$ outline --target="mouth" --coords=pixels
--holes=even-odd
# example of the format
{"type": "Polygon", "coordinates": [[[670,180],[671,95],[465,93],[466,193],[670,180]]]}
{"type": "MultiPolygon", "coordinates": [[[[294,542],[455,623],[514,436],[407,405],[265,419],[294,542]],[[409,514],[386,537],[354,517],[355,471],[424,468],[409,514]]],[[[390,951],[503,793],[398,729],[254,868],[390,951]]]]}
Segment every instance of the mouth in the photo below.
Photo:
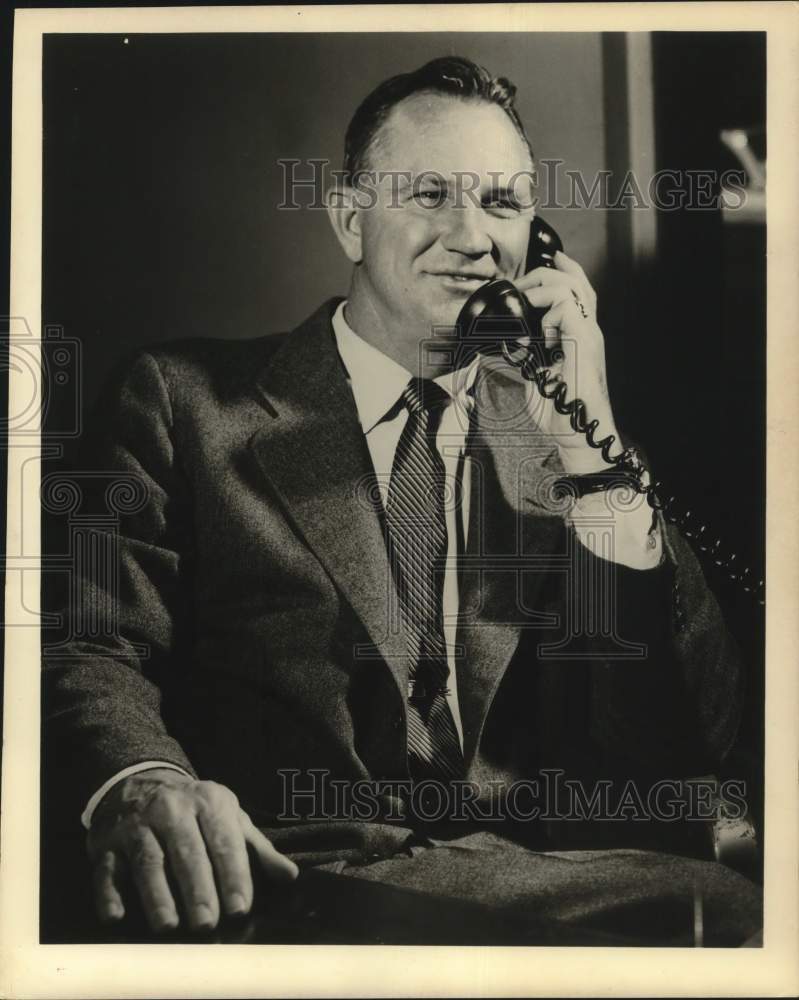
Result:
{"type": "Polygon", "coordinates": [[[477,274],[473,274],[466,272],[430,272],[431,276],[439,280],[446,288],[460,292],[466,292],[470,293],[492,279],[493,275],[477,274]]]}

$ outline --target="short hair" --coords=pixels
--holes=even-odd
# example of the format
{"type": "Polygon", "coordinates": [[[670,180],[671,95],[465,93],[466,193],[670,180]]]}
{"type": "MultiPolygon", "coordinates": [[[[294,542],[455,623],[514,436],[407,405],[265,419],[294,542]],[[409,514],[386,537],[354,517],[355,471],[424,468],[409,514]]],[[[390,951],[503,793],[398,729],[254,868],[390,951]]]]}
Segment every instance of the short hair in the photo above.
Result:
{"type": "Polygon", "coordinates": [[[533,152],[522,122],[515,107],[516,86],[504,77],[493,77],[487,69],[463,57],[449,56],[434,59],[414,71],[394,76],[379,84],[360,104],[349,123],[345,137],[344,168],[345,180],[351,184],[358,173],[367,169],[368,157],[380,130],[393,108],[408,97],[421,93],[434,93],[464,99],[480,100],[497,105],[506,113],[533,159],[533,152]]]}

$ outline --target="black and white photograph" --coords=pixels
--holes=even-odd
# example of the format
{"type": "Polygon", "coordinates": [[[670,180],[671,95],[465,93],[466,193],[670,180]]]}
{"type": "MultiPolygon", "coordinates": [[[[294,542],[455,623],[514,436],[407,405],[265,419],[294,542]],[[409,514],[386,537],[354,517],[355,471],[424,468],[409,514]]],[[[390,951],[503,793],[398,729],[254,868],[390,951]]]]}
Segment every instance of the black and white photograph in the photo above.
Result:
{"type": "MultiPolygon", "coordinates": [[[[2,935],[17,914],[71,995],[121,995],[128,973],[142,977],[124,995],[193,995],[170,976],[228,954],[238,977],[251,962],[264,996],[317,995],[302,977],[334,952],[351,972],[338,995],[446,995],[469,962],[497,961],[467,995],[539,995],[534,969],[545,962],[550,996],[580,988],[657,995],[685,989],[693,966],[712,995],[733,995],[759,954],[764,996],[797,983],[796,916],[795,441],[779,377],[795,388],[796,94],[774,98],[799,33],[792,4],[729,4],[730,20],[702,16],[720,4],[656,5],[624,26],[626,4],[17,10],[14,60],[6,587],[2,935]],[[114,977],[86,987],[69,955],[114,977]],[[269,980],[269,955],[293,955],[269,980]],[[21,841],[35,857],[14,865],[21,841]]],[[[19,973],[3,977],[7,995],[57,995],[59,980],[19,973]]]]}

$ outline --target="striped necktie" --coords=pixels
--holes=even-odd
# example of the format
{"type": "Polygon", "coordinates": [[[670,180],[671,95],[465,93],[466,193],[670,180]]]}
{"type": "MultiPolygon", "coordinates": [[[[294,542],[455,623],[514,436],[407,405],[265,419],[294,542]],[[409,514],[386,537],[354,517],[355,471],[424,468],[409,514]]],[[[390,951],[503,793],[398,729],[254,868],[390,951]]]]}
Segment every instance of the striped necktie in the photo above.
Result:
{"type": "Polygon", "coordinates": [[[433,381],[413,377],[400,398],[408,411],[408,418],[397,445],[386,505],[387,543],[390,563],[408,633],[410,661],[407,714],[408,726],[408,765],[413,780],[432,778],[445,780],[463,776],[463,760],[457,732],[446,696],[449,670],[443,627],[442,597],[447,544],[445,509],[445,466],[435,446],[435,433],[449,395],[433,381]]]}

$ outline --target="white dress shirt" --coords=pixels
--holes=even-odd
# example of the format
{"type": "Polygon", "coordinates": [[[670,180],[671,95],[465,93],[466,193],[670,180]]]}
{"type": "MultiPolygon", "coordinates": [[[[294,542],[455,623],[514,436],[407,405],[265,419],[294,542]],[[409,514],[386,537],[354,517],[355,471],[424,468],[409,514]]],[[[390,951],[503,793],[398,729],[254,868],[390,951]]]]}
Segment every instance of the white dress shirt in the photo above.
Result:
{"type": "MultiPolygon", "coordinates": [[[[453,502],[446,502],[447,552],[443,589],[443,623],[449,669],[448,701],[462,746],[463,736],[458,700],[455,643],[459,603],[457,561],[467,542],[471,471],[467,448],[474,383],[480,359],[476,357],[465,371],[440,376],[434,380],[449,394],[451,401],[444,409],[436,436],[436,447],[444,463],[447,483],[452,485],[453,502]]],[[[337,348],[344,367],[379,486],[380,495],[385,506],[396,447],[408,416],[406,407],[396,405],[412,376],[410,372],[354,332],[345,319],[345,301],[338,306],[332,321],[337,348]]],[[[614,517],[612,558],[615,562],[642,570],[656,567],[662,559],[662,541],[647,504],[638,504],[628,510],[618,511],[614,517]]],[[[602,494],[589,494],[573,506],[569,518],[580,542],[601,559],[611,557],[602,534],[596,530],[596,511],[607,510],[602,494]]],[[[114,775],[93,794],[80,819],[88,830],[94,810],[111,787],[129,775],[155,768],[166,768],[183,772],[182,768],[168,762],[148,761],[130,766],[114,775]]]]}

